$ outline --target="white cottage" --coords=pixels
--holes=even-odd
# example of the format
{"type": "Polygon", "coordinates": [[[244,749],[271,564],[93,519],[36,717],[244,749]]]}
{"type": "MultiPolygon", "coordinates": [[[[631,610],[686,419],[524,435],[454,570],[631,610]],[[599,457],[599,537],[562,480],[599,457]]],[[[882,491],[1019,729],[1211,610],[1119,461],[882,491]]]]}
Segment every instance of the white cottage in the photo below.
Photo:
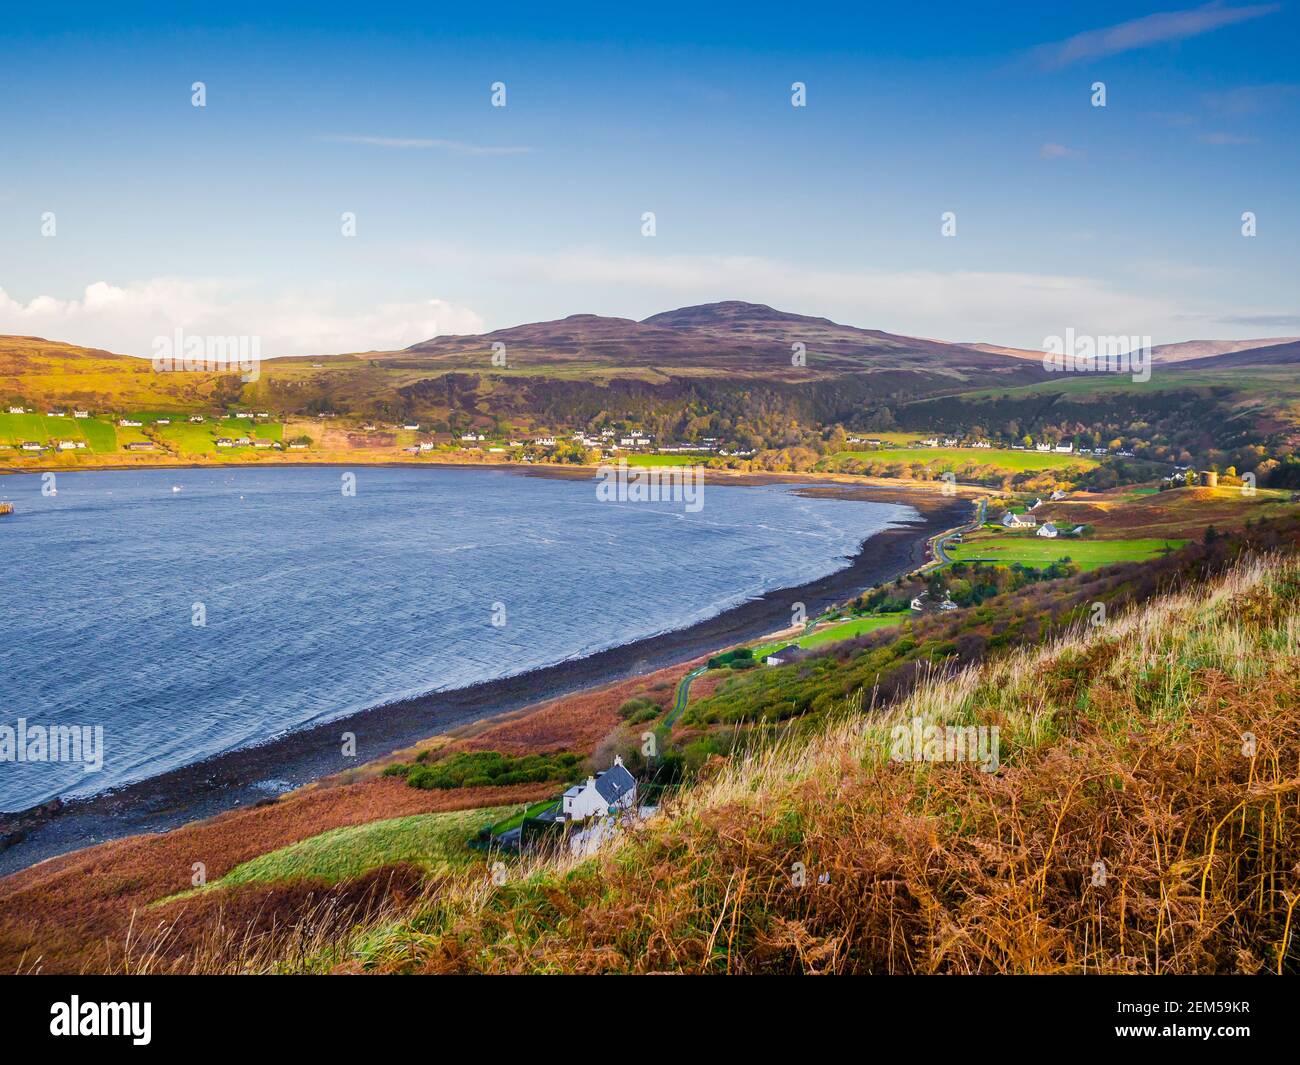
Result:
{"type": "Polygon", "coordinates": [[[1040,537],[1049,538],[1055,538],[1059,535],[1059,531],[1053,523],[1049,522],[1038,528],[1036,535],[1040,537]]]}
{"type": "Polygon", "coordinates": [[[588,778],[585,784],[572,786],[564,794],[562,800],[562,811],[565,821],[582,820],[594,816],[600,816],[635,807],[636,799],[636,781],[626,769],[620,757],[616,756],[610,769],[588,778]]]}

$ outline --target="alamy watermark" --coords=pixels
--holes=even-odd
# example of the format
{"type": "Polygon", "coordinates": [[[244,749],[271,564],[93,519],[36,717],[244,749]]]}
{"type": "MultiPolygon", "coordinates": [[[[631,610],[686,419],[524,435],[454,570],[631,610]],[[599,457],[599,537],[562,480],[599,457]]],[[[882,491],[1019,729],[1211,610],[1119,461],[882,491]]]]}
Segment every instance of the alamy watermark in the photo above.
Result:
{"type": "Polygon", "coordinates": [[[1066,329],[1064,337],[1055,335],[1044,338],[1043,368],[1049,372],[1089,372],[1130,374],[1135,384],[1150,381],[1151,374],[1150,361],[1152,340],[1150,336],[1096,336],[1076,333],[1072,327],[1066,329]]]}
{"type": "Polygon", "coordinates": [[[999,726],[968,726],[925,724],[921,716],[914,716],[910,722],[894,726],[891,731],[891,760],[898,762],[977,762],[981,771],[988,773],[996,772],[1000,764],[999,726]]]}
{"type": "Polygon", "coordinates": [[[102,768],[104,750],[103,725],[53,725],[29,724],[26,718],[18,717],[16,726],[0,723],[0,763],[39,763],[54,762],[81,763],[85,773],[96,772],[102,768]]]}
{"type": "Polygon", "coordinates": [[[246,336],[188,335],[178,326],[171,336],[158,335],[154,338],[152,363],[155,372],[217,372],[238,371],[245,383],[256,382],[260,376],[260,336],[246,336]]]}
{"type": "Polygon", "coordinates": [[[698,512],[703,509],[704,469],[698,466],[642,467],[629,467],[625,459],[620,459],[617,464],[602,464],[597,469],[596,499],[601,502],[667,502],[682,503],[686,512],[698,512]]]}

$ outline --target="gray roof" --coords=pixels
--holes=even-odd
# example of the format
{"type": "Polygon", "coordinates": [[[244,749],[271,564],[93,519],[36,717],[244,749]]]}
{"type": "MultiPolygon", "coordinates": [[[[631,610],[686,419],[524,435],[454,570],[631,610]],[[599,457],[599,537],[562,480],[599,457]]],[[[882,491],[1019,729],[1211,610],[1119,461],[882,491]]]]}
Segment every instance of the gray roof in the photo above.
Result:
{"type": "Polygon", "coordinates": [[[625,795],[635,787],[635,780],[623,765],[615,765],[610,769],[599,774],[595,777],[595,787],[602,798],[611,803],[625,795]]]}
{"type": "Polygon", "coordinates": [[[767,657],[772,657],[777,658],[789,656],[800,649],[797,645],[791,644],[770,653],[767,657]]]}

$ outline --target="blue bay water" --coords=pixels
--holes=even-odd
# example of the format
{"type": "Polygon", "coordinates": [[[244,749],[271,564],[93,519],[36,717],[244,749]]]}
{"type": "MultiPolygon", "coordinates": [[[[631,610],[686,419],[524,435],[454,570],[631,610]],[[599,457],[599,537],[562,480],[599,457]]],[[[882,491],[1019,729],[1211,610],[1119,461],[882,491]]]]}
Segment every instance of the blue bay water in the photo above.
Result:
{"type": "Polygon", "coordinates": [[[59,473],[56,496],[43,496],[37,474],[0,478],[0,497],[16,503],[16,513],[0,521],[0,723],[104,725],[103,770],[88,774],[78,765],[0,763],[0,810],[20,810],[53,797],[89,795],[360,709],[514,674],[692,624],[766,591],[814,580],[844,566],[864,538],[916,515],[910,506],[803,497],[787,486],[706,486],[702,511],[688,514],[682,504],[598,502],[593,481],[538,478],[497,470],[358,468],[356,496],[343,496],[339,468],[274,468],[59,473]],[[506,625],[492,625],[495,603],[504,605],[506,625]],[[204,605],[206,625],[192,624],[195,603],[204,605]]]}

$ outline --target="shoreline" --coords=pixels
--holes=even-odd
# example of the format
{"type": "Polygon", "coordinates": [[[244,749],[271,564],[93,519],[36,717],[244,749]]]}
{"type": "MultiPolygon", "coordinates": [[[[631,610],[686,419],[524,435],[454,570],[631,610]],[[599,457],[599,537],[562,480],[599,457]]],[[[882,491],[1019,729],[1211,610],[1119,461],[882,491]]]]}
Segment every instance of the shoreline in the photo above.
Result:
{"type": "MultiPolygon", "coordinates": [[[[391,702],[286,733],[265,743],[228,751],[92,797],[44,804],[28,811],[0,815],[0,838],[18,836],[0,854],[0,877],[62,854],[123,836],[164,831],[232,809],[276,800],[280,795],[461,726],[700,657],[714,651],[788,628],[790,602],[803,601],[811,616],[872,586],[916,569],[926,561],[934,538],[968,521],[971,496],[951,496],[904,486],[828,482],[798,474],[739,474],[725,480],[748,484],[798,483],[806,493],[912,506],[921,517],[862,540],[848,566],[808,583],[772,591],[689,626],[527,672],[458,689],[391,702]],[[356,734],[356,756],[342,760],[340,736],[346,731],[356,734]]],[[[516,471],[539,476],[590,477],[590,468],[549,466],[516,471]]]]}

